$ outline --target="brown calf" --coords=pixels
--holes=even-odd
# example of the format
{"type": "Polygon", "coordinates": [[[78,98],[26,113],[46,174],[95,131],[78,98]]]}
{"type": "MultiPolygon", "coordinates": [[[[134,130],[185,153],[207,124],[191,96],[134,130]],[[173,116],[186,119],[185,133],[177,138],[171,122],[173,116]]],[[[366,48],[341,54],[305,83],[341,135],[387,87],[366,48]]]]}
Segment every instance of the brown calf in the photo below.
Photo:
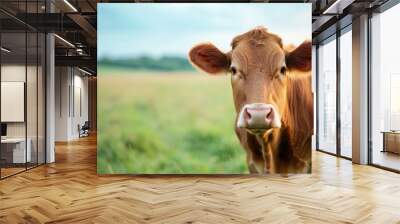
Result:
{"type": "Polygon", "coordinates": [[[200,44],[190,50],[189,57],[191,62],[200,69],[210,74],[231,73],[231,82],[235,107],[237,113],[235,129],[238,137],[247,154],[247,164],[251,173],[298,173],[311,172],[311,138],[313,130],[313,104],[311,88],[311,43],[307,40],[295,49],[285,50],[280,39],[277,35],[268,32],[266,28],[258,27],[234,38],[231,44],[233,49],[227,53],[223,53],[210,43],[200,44]]]}

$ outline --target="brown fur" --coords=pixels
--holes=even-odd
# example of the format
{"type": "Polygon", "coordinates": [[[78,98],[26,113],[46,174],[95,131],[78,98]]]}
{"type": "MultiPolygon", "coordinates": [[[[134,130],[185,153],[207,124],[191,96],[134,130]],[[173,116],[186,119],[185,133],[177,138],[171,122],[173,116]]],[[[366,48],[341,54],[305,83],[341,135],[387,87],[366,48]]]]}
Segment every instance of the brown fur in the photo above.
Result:
{"type": "Polygon", "coordinates": [[[311,42],[304,42],[297,48],[290,52],[290,53],[286,58],[286,62],[288,67],[296,67],[298,70],[306,72],[311,70],[311,42]]]}
{"type": "Polygon", "coordinates": [[[270,153],[274,158],[275,173],[297,173],[310,172],[311,164],[311,138],[313,131],[313,105],[311,87],[311,76],[303,76],[301,77],[289,77],[287,85],[287,108],[282,115],[282,126],[279,130],[275,130],[270,134],[263,135],[265,147],[273,148],[270,153]]]}
{"type": "Polygon", "coordinates": [[[263,42],[264,41],[268,39],[274,39],[274,41],[278,42],[278,43],[282,48],[282,42],[280,37],[274,34],[268,32],[266,28],[259,26],[261,27],[256,27],[256,28],[245,33],[234,38],[231,43],[232,49],[234,49],[238,44],[240,42],[244,40],[248,40],[250,39],[254,40],[259,43],[262,44],[263,42]]]}
{"type": "MultiPolygon", "coordinates": [[[[283,117],[283,122],[288,124],[289,132],[291,134],[290,138],[290,142],[295,146],[300,146],[305,145],[307,140],[309,139],[313,132],[313,99],[311,89],[311,77],[309,74],[308,76],[298,77],[290,77],[289,79],[287,91],[288,103],[288,112],[283,117]]],[[[304,159],[309,157],[311,152],[310,150],[295,150],[295,155],[300,158],[304,159]]]]}
{"type": "Polygon", "coordinates": [[[221,73],[219,72],[223,71],[226,65],[229,64],[229,57],[228,57],[217,49],[216,47],[211,44],[202,44],[192,48],[189,55],[190,61],[197,61],[196,65],[201,69],[204,70],[209,73],[214,74],[221,73]]]}
{"type": "Polygon", "coordinates": [[[243,129],[234,128],[243,148],[247,151],[247,161],[250,173],[301,173],[310,171],[311,151],[311,137],[313,130],[313,105],[311,89],[311,42],[305,42],[296,48],[292,47],[284,49],[280,37],[268,32],[266,28],[258,27],[234,38],[231,44],[233,49],[225,54],[221,52],[212,44],[206,44],[198,45],[190,51],[189,56],[192,62],[206,72],[213,74],[228,70],[233,66],[237,71],[232,77],[232,88],[235,107],[238,114],[245,104],[258,103],[273,104],[281,117],[282,127],[267,130],[263,135],[254,135],[243,129]],[[285,64],[288,70],[285,75],[281,71],[285,64]]]}

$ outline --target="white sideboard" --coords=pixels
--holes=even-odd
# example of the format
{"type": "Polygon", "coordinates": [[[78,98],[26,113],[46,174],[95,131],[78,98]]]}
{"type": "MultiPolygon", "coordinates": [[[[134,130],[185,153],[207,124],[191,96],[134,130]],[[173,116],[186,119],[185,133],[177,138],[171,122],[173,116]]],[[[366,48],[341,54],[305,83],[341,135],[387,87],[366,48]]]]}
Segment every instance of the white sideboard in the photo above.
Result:
{"type": "Polygon", "coordinates": [[[12,162],[15,163],[20,163],[31,162],[32,158],[31,148],[32,144],[31,138],[27,138],[27,149],[25,152],[25,138],[7,138],[5,139],[1,139],[1,144],[3,145],[7,145],[7,147],[14,147],[12,148],[13,152],[12,155],[13,159],[12,162]]]}

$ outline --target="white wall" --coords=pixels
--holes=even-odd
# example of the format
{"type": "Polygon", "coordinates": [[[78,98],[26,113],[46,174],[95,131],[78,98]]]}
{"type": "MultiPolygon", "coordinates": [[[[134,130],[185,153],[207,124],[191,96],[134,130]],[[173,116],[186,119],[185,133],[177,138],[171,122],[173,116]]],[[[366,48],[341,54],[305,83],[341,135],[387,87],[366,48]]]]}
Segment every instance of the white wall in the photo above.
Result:
{"type": "MultiPolygon", "coordinates": [[[[25,67],[25,65],[7,64],[1,66],[1,81],[4,82],[14,81],[23,82],[27,83],[25,79],[26,73],[26,68],[28,73],[29,74],[36,73],[36,67],[30,66],[25,67]]],[[[7,122],[7,137],[25,137],[25,122],[7,122]]],[[[27,97],[36,97],[36,89],[28,88],[27,97]],[[33,92],[28,91],[32,90],[33,92]]],[[[28,121],[30,122],[34,120],[34,119],[30,116],[34,114],[28,113],[28,121]]],[[[33,126],[32,125],[28,125],[28,128],[33,126]]],[[[30,102],[33,100],[26,99],[30,102]]],[[[35,116],[35,122],[36,124],[36,117],[35,116]]],[[[32,84],[36,85],[36,82],[32,84]]],[[[3,111],[6,108],[2,108],[3,111]]]]}
{"type": "Polygon", "coordinates": [[[69,111],[68,112],[69,106],[69,96],[68,96],[70,81],[69,68],[65,67],[56,67],[55,70],[55,128],[55,141],[68,141],[68,133],[69,127],[68,123],[69,111]]]}
{"type": "MultiPolygon", "coordinates": [[[[26,82],[25,81],[25,65],[2,65],[1,68],[1,81],[5,82],[10,81],[26,82]]],[[[7,123],[7,137],[25,137],[25,122],[10,122],[12,123],[7,123]]],[[[6,108],[0,108],[3,110],[6,108]]]]}
{"type": "Polygon", "coordinates": [[[55,100],[55,121],[56,125],[55,138],[56,141],[68,141],[79,138],[78,125],[83,125],[88,119],[88,78],[81,72],[78,69],[70,67],[56,67],[55,100]]]}
{"type": "Polygon", "coordinates": [[[72,109],[71,130],[71,134],[74,138],[78,138],[79,136],[78,128],[78,124],[83,125],[85,121],[88,121],[88,79],[85,75],[85,77],[81,76],[82,72],[81,74],[80,72],[78,76],[75,72],[73,86],[74,86],[74,90],[73,94],[75,94],[76,95],[72,96],[75,101],[74,103],[74,107],[72,109]]]}
{"type": "MultiPolygon", "coordinates": [[[[1,68],[1,81],[20,81],[25,82],[25,76],[26,72],[25,69],[26,69],[25,65],[2,65],[1,68]]],[[[10,122],[12,123],[7,123],[7,137],[25,137],[25,123],[23,122],[10,122]]],[[[2,110],[4,109],[6,108],[2,108],[2,110]]]]}

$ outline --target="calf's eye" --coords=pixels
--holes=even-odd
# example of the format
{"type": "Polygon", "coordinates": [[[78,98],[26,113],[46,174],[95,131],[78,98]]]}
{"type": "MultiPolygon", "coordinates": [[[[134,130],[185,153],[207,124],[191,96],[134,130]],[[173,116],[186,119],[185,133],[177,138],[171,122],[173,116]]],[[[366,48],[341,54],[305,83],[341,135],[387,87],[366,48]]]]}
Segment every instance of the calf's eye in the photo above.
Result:
{"type": "Polygon", "coordinates": [[[283,75],[285,75],[287,70],[286,66],[282,66],[280,70],[280,73],[283,75]]]}
{"type": "Polygon", "coordinates": [[[232,75],[236,75],[237,74],[237,70],[236,67],[232,66],[231,66],[229,70],[232,75]]]}

